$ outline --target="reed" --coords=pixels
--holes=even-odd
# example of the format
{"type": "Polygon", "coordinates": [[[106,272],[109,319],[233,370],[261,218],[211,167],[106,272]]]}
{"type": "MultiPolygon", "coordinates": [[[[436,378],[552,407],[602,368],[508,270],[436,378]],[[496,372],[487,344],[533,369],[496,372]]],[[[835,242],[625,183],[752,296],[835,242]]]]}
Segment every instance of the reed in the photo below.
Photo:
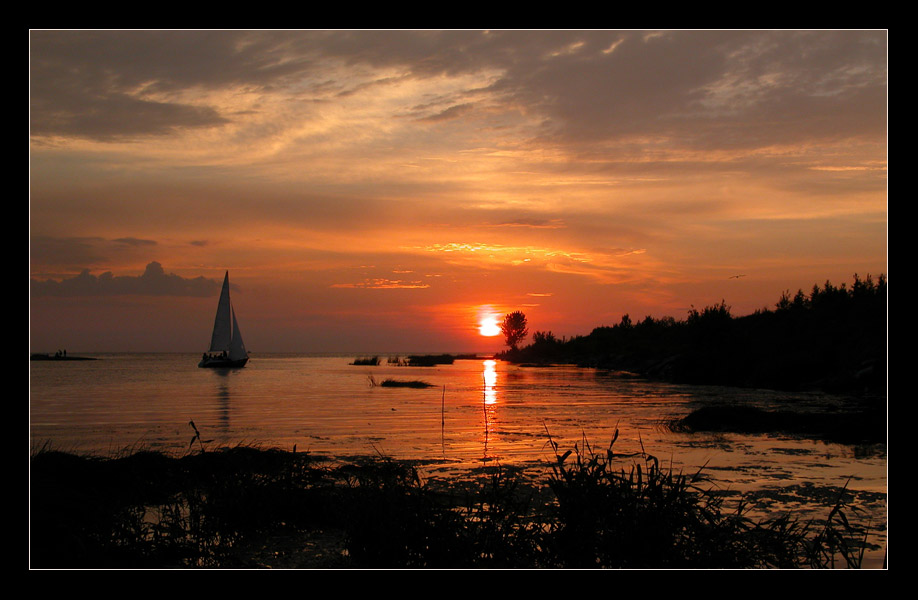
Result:
{"type": "Polygon", "coordinates": [[[244,447],[207,449],[174,458],[148,451],[106,460],[41,449],[32,456],[30,468],[30,566],[38,568],[121,568],[309,566],[313,567],[558,568],[719,568],[860,566],[867,532],[850,527],[841,497],[823,523],[800,523],[787,516],[764,521],[751,520],[743,506],[727,510],[721,496],[704,490],[702,471],[689,476],[661,467],[657,458],[645,452],[623,454],[613,450],[617,435],[604,452],[595,450],[586,439],[565,452],[548,435],[554,454],[549,475],[534,482],[505,467],[488,467],[477,475],[436,485],[423,480],[413,465],[379,456],[337,464],[302,452],[244,447]]]}
{"type": "Polygon", "coordinates": [[[362,366],[377,366],[381,363],[381,359],[377,356],[371,357],[361,357],[355,358],[354,362],[350,363],[351,365],[362,366]]]}
{"type": "Polygon", "coordinates": [[[748,517],[748,505],[743,501],[730,510],[724,505],[724,497],[704,488],[703,468],[691,475],[662,468],[657,458],[642,449],[640,453],[618,454],[614,451],[618,430],[604,453],[596,453],[585,439],[582,446],[560,453],[557,444],[548,436],[556,457],[548,483],[556,497],[547,550],[555,564],[566,567],[665,568],[791,568],[795,567],[834,568],[837,560],[852,568],[860,567],[866,542],[867,531],[852,526],[845,517],[845,507],[840,498],[833,507],[826,522],[816,535],[810,535],[815,524],[801,522],[786,514],[757,522],[748,517]]]}

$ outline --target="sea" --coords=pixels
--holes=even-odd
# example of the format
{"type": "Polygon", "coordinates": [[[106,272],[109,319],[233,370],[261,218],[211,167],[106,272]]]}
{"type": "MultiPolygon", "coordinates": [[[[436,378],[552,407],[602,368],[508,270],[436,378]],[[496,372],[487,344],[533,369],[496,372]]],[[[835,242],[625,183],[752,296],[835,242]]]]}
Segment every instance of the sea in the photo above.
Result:
{"type": "Polygon", "coordinates": [[[153,450],[175,455],[237,445],[293,450],[340,461],[373,455],[414,462],[422,478],[464,477],[498,466],[536,475],[549,472],[559,455],[571,449],[573,457],[613,451],[625,469],[652,456],[663,466],[688,475],[700,474],[707,488],[753,499],[754,510],[766,517],[789,513],[802,519],[823,519],[844,491],[851,520],[873,531],[865,566],[881,567],[887,554],[887,445],[850,446],[779,434],[675,433],[668,424],[700,407],[722,404],[743,404],[767,409],[844,410],[847,399],[827,394],[672,384],[607,371],[567,366],[521,366],[482,356],[429,367],[403,366],[405,355],[381,354],[378,366],[353,365],[371,354],[256,354],[244,368],[231,370],[198,369],[199,354],[84,354],[95,361],[30,361],[29,434],[31,454],[46,449],[101,456],[119,456],[139,450],[153,450]],[[429,388],[384,387],[386,380],[426,382],[429,388]]]}

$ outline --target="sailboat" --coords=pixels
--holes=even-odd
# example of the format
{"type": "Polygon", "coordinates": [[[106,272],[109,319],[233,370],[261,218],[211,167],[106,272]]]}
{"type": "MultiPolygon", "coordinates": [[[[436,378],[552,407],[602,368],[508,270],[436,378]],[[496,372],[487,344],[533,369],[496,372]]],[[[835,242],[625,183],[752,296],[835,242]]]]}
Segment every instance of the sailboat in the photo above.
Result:
{"type": "Polygon", "coordinates": [[[204,368],[239,368],[244,366],[249,358],[245,347],[230,298],[228,272],[227,270],[224,280],[216,314],[209,353],[204,354],[198,366],[204,368]]]}

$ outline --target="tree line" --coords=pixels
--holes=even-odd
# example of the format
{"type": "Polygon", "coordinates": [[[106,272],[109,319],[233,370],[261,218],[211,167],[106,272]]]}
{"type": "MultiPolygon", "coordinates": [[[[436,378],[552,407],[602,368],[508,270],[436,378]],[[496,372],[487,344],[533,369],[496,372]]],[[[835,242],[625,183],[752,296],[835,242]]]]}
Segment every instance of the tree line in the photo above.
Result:
{"type": "Polygon", "coordinates": [[[785,291],[772,308],[759,309],[752,314],[735,318],[725,301],[699,309],[692,306],[684,320],[647,316],[636,322],[626,313],[616,325],[595,327],[589,335],[558,339],[551,331],[534,331],[530,345],[519,347],[529,328],[522,312],[506,316],[503,329],[509,348],[498,357],[516,363],[561,363],[623,371],[684,383],[708,383],[788,389],[818,388],[830,391],[858,391],[886,393],[887,317],[887,277],[861,279],[856,273],[852,285],[815,284],[809,293],[785,291]]]}

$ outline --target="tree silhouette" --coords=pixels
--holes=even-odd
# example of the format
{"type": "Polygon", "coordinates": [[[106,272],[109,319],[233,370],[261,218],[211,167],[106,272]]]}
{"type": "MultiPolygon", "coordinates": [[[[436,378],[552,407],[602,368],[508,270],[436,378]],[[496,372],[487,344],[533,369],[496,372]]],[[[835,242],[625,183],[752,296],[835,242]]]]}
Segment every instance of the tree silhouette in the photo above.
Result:
{"type": "Polygon", "coordinates": [[[793,390],[808,389],[860,394],[871,400],[887,393],[888,285],[885,275],[863,279],[855,273],[853,285],[816,284],[811,291],[784,290],[773,311],[766,307],[746,316],[734,316],[725,301],[699,309],[692,306],[685,320],[647,316],[639,321],[623,314],[620,323],[595,327],[590,334],[557,341],[549,331],[534,331],[530,346],[519,344],[526,333],[523,313],[513,313],[522,325],[512,326],[511,315],[507,315],[501,328],[510,347],[502,356],[516,363],[547,364],[568,363],[586,367],[638,373],[647,377],[683,383],[727,385],[793,390]],[[510,336],[515,330],[525,332],[520,336],[510,336]]]}
{"type": "Polygon", "coordinates": [[[520,311],[516,311],[505,315],[505,316],[500,328],[505,338],[505,342],[512,350],[516,350],[519,344],[528,334],[528,329],[526,316],[520,311]]]}

